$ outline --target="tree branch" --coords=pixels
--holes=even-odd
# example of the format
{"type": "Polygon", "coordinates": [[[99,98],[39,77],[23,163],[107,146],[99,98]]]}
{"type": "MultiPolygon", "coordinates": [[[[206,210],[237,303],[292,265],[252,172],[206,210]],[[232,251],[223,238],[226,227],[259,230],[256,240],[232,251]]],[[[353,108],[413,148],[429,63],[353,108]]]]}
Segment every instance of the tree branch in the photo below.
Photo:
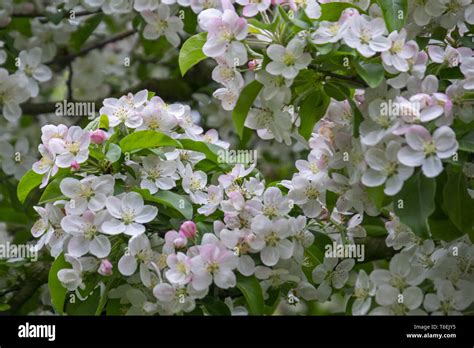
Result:
{"type": "MultiPolygon", "coordinates": [[[[29,13],[15,13],[11,14],[11,17],[18,18],[47,18],[47,15],[43,13],[33,12],[29,13]]],[[[91,15],[96,14],[101,12],[101,10],[96,10],[98,11],[79,11],[74,13],[74,17],[79,17],[91,15]]],[[[72,10],[68,11],[64,11],[64,18],[71,14],[72,10]]]]}
{"type": "Polygon", "coordinates": [[[33,295],[41,285],[47,283],[49,271],[51,264],[48,262],[36,262],[27,268],[27,272],[26,277],[24,282],[20,288],[11,298],[8,303],[10,307],[7,313],[16,314],[21,308],[33,295]]]}
{"type": "Polygon", "coordinates": [[[114,42],[119,41],[128,37],[136,33],[136,30],[130,30],[110,38],[103,41],[97,42],[93,44],[88,47],[82,49],[78,52],[69,54],[62,56],[58,56],[46,64],[51,65],[57,64],[62,66],[66,65],[78,57],[83,56],[87,54],[93,50],[102,48],[107,45],[114,42]]]}

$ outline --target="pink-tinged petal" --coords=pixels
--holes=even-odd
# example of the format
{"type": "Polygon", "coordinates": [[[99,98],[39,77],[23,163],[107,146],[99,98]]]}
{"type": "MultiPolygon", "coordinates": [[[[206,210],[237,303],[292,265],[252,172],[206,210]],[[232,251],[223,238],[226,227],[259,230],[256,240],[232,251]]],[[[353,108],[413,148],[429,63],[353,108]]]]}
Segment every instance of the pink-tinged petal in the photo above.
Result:
{"type": "Polygon", "coordinates": [[[227,45],[227,42],[216,39],[208,39],[208,41],[204,44],[203,49],[202,48],[204,54],[209,57],[217,57],[221,56],[225,53],[227,45]]]}
{"type": "Polygon", "coordinates": [[[437,46],[429,46],[428,48],[428,52],[430,57],[434,62],[439,63],[443,63],[444,61],[444,51],[441,47],[437,46]]]}
{"type": "Polygon", "coordinates": [[[456,145],[456,136],[453,130],[447,126],[443,126],[439,128],[433,133],[433,139],[435,143],[436,149],[437,151],[444,152],[453,149],[456,145]]]}
{"type": "Polygon", "coordinates": [[[204,290],[208,288],[211,285],[212,281],[212,277],[209,273],[205,272],[202,272],[193,274],[192,281],[191,283],[193,288],[198,291],[204,290]]]}
{"type": "Polygon", "coordinates": [[[90,250],[91,254],[92,254],[99,258],[103,258],[109,255],[109,254],[111,250],[111,245],[109,240],[106,236],[100,235],[98,236],[97,236],[91,241],[90,246],[90,250]]]}
{"type": "Polygon", "coordinates": [[[432,106],[427,108],[422,111],[420,115],[420,120],[423,122],[428,122],[435,119],[439,117],[443,114],[444,110],[444,108],[439,105],[434,105],[432,106]]]}
{"type": "Polygon", "coordinates": [[[407,166],[412,167],[420,166],[424,162],[425,156],[423,151],[418,151],[414,150],[409,147],[403,147],[398,153],[398,160],[403,164],[407,166]]]}
{"type": "Polygon", "coordinates": [[[118,265],[119,270],[122,275],[129,276],[133,274],[136,271],[137,267],[137,262],[134,256],[130,255],[123,255],[120,259],[118,265]]]}
{"type": "Polygon", "coordinates": [[[91,243],[84,238],[82,237],[73,237],[69,240],[68,245],[68,253],[73,256],[76,257],[80,257],[86,254],[89,250],[89,244],[91,243]]]}
{"type": "Polygon", "coordinates": [[[423,163],[422,169],[423,173],[425,176],[430,178],[435,177],[441,173],[443,169],[443,166],[441,160],[436,156],[433,155],[426,158],[423,163]]]}
{"type": "Polygon", "coordinates": [[[164,302],[168,302],[172,301],[175,297],[175,292],[173,288],[170,284],[162,283],[160,283],[154,287],[153,292],[154,296],[159,300],[164,302]]]}
{"type": "Polygon", "coordinates": [[[424,147],[424,144],[431,141],[431,135],[427,129],[422,126],[415,125],[415,126],[410,127],[405,136],[408,144],[412,149],[419,151],[423,151],[424,147]]]}
{"type": "Polygon", "coordinates": [[[382,52],[387,50],[390,49],[391,45],[391,41],[384,37],[376,37],[378,38],[374,38],[370,41],[369,45],[371,49],[377,52],[382,52]]]}

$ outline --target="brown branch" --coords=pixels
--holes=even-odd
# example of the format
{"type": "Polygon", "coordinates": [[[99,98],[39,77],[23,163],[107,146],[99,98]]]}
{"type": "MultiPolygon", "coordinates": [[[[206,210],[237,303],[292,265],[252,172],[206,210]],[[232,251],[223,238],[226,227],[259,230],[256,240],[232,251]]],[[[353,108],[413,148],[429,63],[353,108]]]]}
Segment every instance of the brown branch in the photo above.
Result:
{"type": "Polygon", "coordinates": [[[51,264],[47,262],[38,262],[30,264],[32,265],[27,268],[26,278],[19,290],[12,296],[8,303],[10,307],[7,313],[12,314],[16,314],[21,308],[33,295],[41,285],[47,283],[49,271],[51,264]]]}
{"type": "Polygon", "coordinates": [[[64,66],[68,64],[75,59],[79,57],[83,56],[87,54],[93,50],[102,48],[109,44],[126,38],[136,33],[136,30],[130,30],[110,38],[103,41],[96,42],[88,47],[82,49],[78,52],[69,54],[62,56],[58,56],[49,62],[45,63],[48,65],[58,64],[59,65],[64,66]]]}
{"type": "MultiPolygon", "coordinates": [[[[164,99],[172,102],[176,101],[189,99],[194,91],[188,86],[186,82],[177,78],[175,79],[152,80],[139,84],[125,91],[120,92],[113,96],[118,97],[131,93],[135,93],[141,90],[146,89],[155,93],[164,99]]],[[[34,103],[26,103],[21,105],[22,110],[24,115],[38,115],[42,114],[55,113],[57,103],[63,103],[62,99],[61,101],[34,103]]],[[[85,101],[87,100],[80,101],[70,99],[69,102],[75,102],[79,103],[82,102],[95,103],[95,109],[98,110],[102,105],[103,98],[95,101],[85,101]]],[[[89,116],[87,115],[75,115],[78,116],[89,116]]]]}
{"type": "MultiPolygon", "coordinates": [[[[15,13],[11,14],[11,17],[18,18],[47,18],[47,15],[43,13],[33,12],[29,13],[15,13]]],[[[101,12],[101,10],[96,10],[98,11],[79,11],[74,13],[74,17],[79,17],[91,15],[96,14],[101,12]]],[[[72,10],[68,11],[64,11],[65,16],[62,18],[64,18],[68,17],[71,13],[72,10]]],[[[53,15],[55,14],[50,14],[53,15]]]]}

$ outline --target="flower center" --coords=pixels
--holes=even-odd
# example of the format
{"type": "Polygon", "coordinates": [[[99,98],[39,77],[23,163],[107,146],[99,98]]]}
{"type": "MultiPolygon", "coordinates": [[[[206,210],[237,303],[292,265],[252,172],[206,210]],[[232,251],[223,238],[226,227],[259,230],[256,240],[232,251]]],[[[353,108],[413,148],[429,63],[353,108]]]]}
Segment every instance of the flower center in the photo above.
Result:
{"type": "Polygon", "coordinates": [[[85,229],[84,233],[84,237],[89,241],[93,239],[97,233],[97,229],[95,225],[89,224],[88,224],[85,229]]]}
{"type": "Polygon", "coordinates": [[[125,211],[122,216],[123,223],[127,225],[133,223],[135,218],[135,212],[132,210],[128,210],[130,211],[125,211]]]}
{"type": "Polygon", "coordinates": [[[402,40],[398,40],[394,42],[390,50],[391,53],[393,54],[397,54],[401,52],[403,48],[404,44],[404,42],[402,40]]]}
{"type": "Polygon", "coordinates": [[[278,209],[276,205],[274,204],[268,204],[264,206],[263,211],[264,215],[268,216],[270,218],[276,217],[277,215],[278,209]]]}
{"type": "Polygon", "coordinates": [[[73,143],[67,143],[66,146],[67,149],[71,154],[76,155],[79,153],[80,149],[80,144],[76,142],[71,142],[73,143]]]}
{"type": "Polygon", "coordinates": [[[366,45],[369,44],[372,37],[372,33],[371,33],[370,29],[366,28],[362,28],[360,38],[361,43],[366,45]]]}
{"type": "Polygon", "coordinates": [[[428,141],[430,142],[424,143],[423,150],[426,156],[427,155],[431,155],[436,153],[436,147],[433,141],[428,141]]]}
{"type": "Polygon", "coordinates": [[[207,268],[206,268],[209,273],[213,274],[219,271],[220,266],[219,265],[217,262],[213,261],[213,262],[208,263],[207,268]]]}
{"type": "Polygon", "coordinates": [[[267,245],[273,247],[277,246],[277,245],[280,240],[280,238],[277,233],[272,231],[273,232],[271,232],[265,236],[265,241],[267,245]]]}
{"type": "Polygon", "coordinates": [[[295,61],[296,61],[296,57],[290,52],[285,52],[284,56],[283,57],[283,61],[285,65],[289,66],[294,65],[295,61]]]}
{"type": "Polygon", "coordinates": [[[319,195],[319,191],[315,188],[311,186],[305,189],[305,194],[308,199],[317,199],[319,195]]]}

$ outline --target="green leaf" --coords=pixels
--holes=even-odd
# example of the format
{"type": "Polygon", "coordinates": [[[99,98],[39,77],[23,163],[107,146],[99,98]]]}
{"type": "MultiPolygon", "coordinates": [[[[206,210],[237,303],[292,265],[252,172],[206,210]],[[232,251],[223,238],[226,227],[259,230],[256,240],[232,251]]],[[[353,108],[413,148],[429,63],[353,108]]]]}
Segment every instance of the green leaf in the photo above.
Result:
{"type": "Polygon", "coordinates": [[[384,194],[384,185],[381,185],[377,187],[366,187],[366,191],[369,197],[372,202],[376,207],[376,208],[380,210],[381,208],[390,203],[390,199],[384,194]]]}
{"type": "Polygon", "coordinates": [[[374,237],[385,236],[387,235],[387,230],[386,230],[384,221],[380,218],[378,217],[364,216],[363,222],[362,225],[367,232],[367,235],[370,236],[374,237]]]}
{"type": "Polygon", "coordinates": [[[20,202],[23,204],[27,197],[30,192],[41,184],[43,176],[36,173],[31,170],[29,170],[21,179],[17,187],[17,196],[20,202]]]}
{"type": "Polygon", "coordinates": [[[239,98],[233,111],[232,115],[237,133],[242,140],[243,134],[245,121],[247,117],[249,111],[252,105],[260,91],[264,86],[255,80],[243,88],[240,94],[239,98]]]}
{"type": "Polygon", "coordinates": [[[349,102],[354,113],[353,128],[353,136],[356,138],[360,137],[359,136],[359,131],[360,125],[364,119],[362,114],[360,110],[354,101],[349,99],[349,102]]]}
{"type": "Polygon", "coordinates": [[[383,80],[384,76],[384,69],[381,64],[371,63],[367,63],[363,61],[358,61],[355,65],[356,71],[369,86],[369,87],[374,88],[378,86],[383,80]]]}
{"type": "Polygon", "coordinates": [[[107,152],[105,158],[112,163],[114,163],[118,161],[120,159],[121,155],[121,147],[113,143],[110,144],[107,152]]]}
{"type": "Polygon", "coordinates": [[[4,312],[9,310],[10,309],[10,305],[9,305],[5,303],[0,303],[0,312],[4,312]]]}
{"type": "Polygon", "coordinates": [[[164,134],[156,131],[150,130],[144,130],[142,131],[137,131],[123,138],[119,143],[120,146],[123,153],[136,151],[141,149],[154,148],[162,146],[173,146],[181,148],[181,144],[175,140],[164,134]]]}
{"type": "Polygon", "coordinates": [[[216,145],[200,141],[196,141],[189,139],[180,139],[180,143],[182,144],[183,149],[195,151],[199,152],[205,155],[207,159],[214,163],[218,163],[218,158],[219,152],[222,148],[216,145]]]}
{"type": "Polygon", "coordinates": [[[81,27],[72,33],[70,39],[70,44],[71,48],[75,51],[79,51],[82,46],[92,34],[101,22],[104,14],[100,13],[95,15],[88,18],[81,27]]]}
{"type": "Polygon", "coordinates": [[[179,11],[181,15],[181,11],[184,18],[183,23],[184,21],[184,29],[187,33],[192,35],[196,32],[197,22],[197,14],[189,7],[181,7],[179,11]]]}
{"type": "Polygon", "coordinates": [[[468,184],[466,176],[460,171],[448,170],[447,174],[448,178],[443,191],[443,206],[444,210],[453,224],[455,225],[458,230],[469,235],[472,240],[474,240],[474,201],[467,192],[468,184]]]}
{"type": "Polygon", "coordinates": [[[65,307],[65,312],[69,315],[94,315],[100,300],[100,288],[98,287],[92,290],[89,294],[85,294],[87,296],[82,302],[77,296],[74,303],[67,302],[65,307]]]}
{"type": "Polygon", "coordinates": [[[215,297],[211,296],[207,296],[206,298],[201,301],[207,311],[210,315],[219,316],[223,315],[228,316],[232,315],[231,314],[229,307],[221,300],[215,297]]]}
{"type": "Polygon", "coordinates": [[[463,151],[470,152],[474,152],[474,131],[471,131],[459,140],[459,149],[463,151]]]}
{"type": "Polygon", "coordinates": [[[171,208],[175,210],[181,214],[185,218],[189,220],[193,218],[193,207],[189,200],[185,197],[170,191],[160,191],[154,195],[150,194],[148,190],[142,189],[135,189],[133,190],[141,194],[144,200],[157,203],[171,208]]]}
{"type": "Polygon", "coordinates": [[[449,242],[455,239],[462,237],[463,233],[457,229],[455,225],[448,219],[434,219],[430,218],[429,223],[432,239],[439,240],[447,241],[449,242]]]}
{"type": "Polygon", "coordinates": [[[377,0],[377,2],[381,8],[385,23],[389,32],[402,29],[406,21],[407,16],[408,12],[408,0],[377,0]]]}
{"type": "Polygon", "coordinates": [[[99,128],[103,129],[108,130],[109,126],[109,120],[107,115],[104,114],[100,116],[98,128],[99,128]]]}
{"type": "Polygon", "coordinates": [[[48,281],[48,286],[52,304],[54,308],[59,314],[63,314],[64,304],[66,297],[67,293],[67,289],[63,287],[57,276],[58,271],[62,269],[68,269],[72,268],[70,264],[66,261],[62,253],[53,263],[49,272],[48,281]]]}
{"type": "Polygon", "coordinates": [[[237,277],[237,288],[241,291],[245,298],[248,305],[249,314],[254,315],[262,315],[264,311],[264,301],[263,292],[259,282],[255,276],[247,277],[243,276],[239,274],[237,277]]]}
{"type": "Polygon", "coordinates": [[[207,32],[203,32],[193,36],[186,40],[182,46],[180,51],[178,61],[181,73],[183,77],[189,69],[201,61],[208,57],[202,52],[202,48],[205,43],[207,38],[207,32]]]}
{"type": "Polygon", "coordinates": [[[326,3],[320,4],[321,8],[321,15],[318,21],[339,21],[341,14],[345,9],[350,8],[354,8],[358,10],[361,14],[366,12],[361,9],[353,4],[342,2],[330,2],[326,3]]]}
{"type": "Polygon", "coordinates": [[[63,197],[63,195],[60,189],[60,182],[61,182],[63,178],[61,177],[57,177],[59,178],[56,178],[48,184],[46,188],[42,194],[39,200],[38,204],[43,204],[48,202],[55,201],[62,197],[63,197]]]}
{"type": "Polygon", "coordinates": [[[302,269],[309,281],[312,282],[312,272],[316,266],[324,262],[325,251],[327,245],[332,245],[332,241],[326,234],[319,232],[313,232],[314,236],[315,236],[313,244],[305,249],[304,253],[305,257],[304,264],[302,269]]]}
{"type": "Polygon", "coordinates": [[[394,203],[396,215],[400,218],[400,221],[410,227],[415,234],[423,238],[428,238],[430,234],[428,222],[428,217],[435,211],[435,201],[436,183],[435,179],[425,177],[420,171],[407,180],[405,183],[402,190],[395,198],[394,203]]]}
{"type": "Polygon", "coordinates": [[[333,98],[338,101],[344,101],[344,100],[348,99],[348,95],[350,95],[350,91],[347,87],[340,84],[330,82],[324,85],[324,90],[327,95],[333,98]]]}
{"type": "Polygon", "coordinates": [[[330,99],[327,95],[320,91],[312,91],[300,104],[299,110],[300,122],[299,133],[306,139],[310,138],[315,124],[324,116],[329,105],[330,99]]]}

